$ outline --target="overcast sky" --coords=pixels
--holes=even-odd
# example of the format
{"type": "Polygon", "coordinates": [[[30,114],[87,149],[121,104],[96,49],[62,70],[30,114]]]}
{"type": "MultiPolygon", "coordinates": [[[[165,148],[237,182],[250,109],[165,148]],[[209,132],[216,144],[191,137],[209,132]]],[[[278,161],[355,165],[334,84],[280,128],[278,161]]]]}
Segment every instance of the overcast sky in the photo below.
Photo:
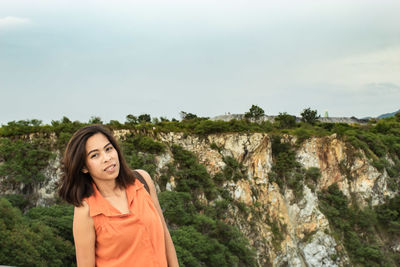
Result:
{"type": "Polygon", "coordinates": [[[345,116],[375,116],[400,109],[400,0],[366,1],[326,1],[184,0],[101,1],[24,0],[0,0],[0,123],[5,124],[10,121],[36,118],[48,123],[66,116],[72,120],[87,121],[93,116],[100,116],[105,122],[116,120],[124,122],[127,114],[139,115],[147,112],[153,117],[179,118],[180,111],[211,117],[228,113],[245,113],[253,103],[263,108],[267,114],[275,115],[282,111],[298,116],[304,108],[311,107],[323,115],[327,110],[332,117],[345,116]]]}

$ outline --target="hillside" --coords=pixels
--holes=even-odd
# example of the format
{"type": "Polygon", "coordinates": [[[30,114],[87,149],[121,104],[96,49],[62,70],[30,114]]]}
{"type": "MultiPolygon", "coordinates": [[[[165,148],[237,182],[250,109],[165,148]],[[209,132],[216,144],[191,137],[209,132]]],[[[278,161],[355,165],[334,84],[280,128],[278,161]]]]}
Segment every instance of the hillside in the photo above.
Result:
{"type": "Polygon", "coordinates": [[[391,113],[386,113],[378,116],[377,118],[379,119],[391,117],[395,116],[395,114],[400,113],[400,109],[396,111],[391,113]]]}
{"type": "MultiPolygon", "coordinates": [[[[267,121],[256,123],[234,120],[224,122],[197,118],[180,122],[168,122],[124,124],[115,122],[109,125],[120,142],[131,168],[147,169],[156,182],[160,200],[176,247],[181,266],[400,266],[400,197],[399,193],[400,173],[400,119],[395,117],[362,124],[326,123],[318,122],[313,125],[294,121],[286,117],[272,123],[267,121]]],[[[0,252],[0,264],[27,266],[51,265],[56,266],[74,265],[71,227],[72,207],[66,206],[56,197],[55,193],[60,174],[60,161],[66,142],[74,131],[84,124],[64,120],[45,126],[32,123],[13,122],[1,128],[0,159],[1,195],[0,208],[0,237],[4,240],[0,252]]]]}

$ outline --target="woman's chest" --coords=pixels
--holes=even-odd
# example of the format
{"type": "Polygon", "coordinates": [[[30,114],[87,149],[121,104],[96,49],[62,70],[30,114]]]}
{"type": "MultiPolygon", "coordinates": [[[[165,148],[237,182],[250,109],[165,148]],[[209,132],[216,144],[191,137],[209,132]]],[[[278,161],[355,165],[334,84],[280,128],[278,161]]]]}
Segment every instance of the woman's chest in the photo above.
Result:
{"type": "Polygon", "coordinates": [[[131,213],[122,214],[113,216],[106,216],[102,214],[98,215],[94,219],[96,234],[96,245],[100,248],[104,246],[109,247],[114,247],[115,251],[123,250],[129,247],[134,247],[138,246],[150,248],[155,241],[156,236],[163,236],[163,231],[162,224],[158,214],[157,214],[156,210],[147,205],[137,206],[139,205],[133,205],[130,209],[131,213]]]}
{"type": "Polygon", "coordinates": [[[157,211],[154,206],[150,197],[143,196],[132,199],[134,200],[130,202],[122,200],[110,202],[114,208],[119,210],[119,212],[113,212],[111,216],[103,214],[93,217],[97,236],[104,235],[108,237],[118,237],[122,238],[130,236],[137,236],[145,230],[151,232],[155,230],[157,231],[162,225],[160,218],[157,211]]]}
{"type": "Polygon", "coordinates": [[[116,198],[105,198],[111,206],[122,214],[126,214],[130,213],[129,205],[126,196],[122,196],[124,197],[116,198]]]}

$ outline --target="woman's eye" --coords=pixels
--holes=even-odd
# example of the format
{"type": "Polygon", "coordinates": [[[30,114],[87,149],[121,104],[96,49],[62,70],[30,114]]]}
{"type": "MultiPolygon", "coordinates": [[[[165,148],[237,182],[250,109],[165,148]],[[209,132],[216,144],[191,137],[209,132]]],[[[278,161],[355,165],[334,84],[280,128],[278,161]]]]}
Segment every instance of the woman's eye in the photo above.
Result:
{"type": "Polygon", "coordinates": [[[110,146],[106,148],[106,151],[112,150],[113,148],[114,147],[110,146]]]}
{"type": "Polygon", "coordinates": [[[94,153],[96,154],[91,154],[93,155],[89,158],[94,158],[98,156],[98,153],[94,153]]]}

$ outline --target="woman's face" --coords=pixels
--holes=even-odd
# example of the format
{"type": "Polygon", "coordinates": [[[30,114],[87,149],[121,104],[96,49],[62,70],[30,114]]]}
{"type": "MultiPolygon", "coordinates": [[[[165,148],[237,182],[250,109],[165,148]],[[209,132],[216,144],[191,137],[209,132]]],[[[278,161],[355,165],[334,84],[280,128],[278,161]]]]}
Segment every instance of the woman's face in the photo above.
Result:
{"type": "Polygon", "coordinates": [[[119,162],[118,153],[106,136],[101,133],[97,133],[92,136],[87,140],[86,144],[85,167],[81,170],[85,173],[89,173],[94,181],[107,181],[115,179],[118,177],[120,166],[119,162]]]}

